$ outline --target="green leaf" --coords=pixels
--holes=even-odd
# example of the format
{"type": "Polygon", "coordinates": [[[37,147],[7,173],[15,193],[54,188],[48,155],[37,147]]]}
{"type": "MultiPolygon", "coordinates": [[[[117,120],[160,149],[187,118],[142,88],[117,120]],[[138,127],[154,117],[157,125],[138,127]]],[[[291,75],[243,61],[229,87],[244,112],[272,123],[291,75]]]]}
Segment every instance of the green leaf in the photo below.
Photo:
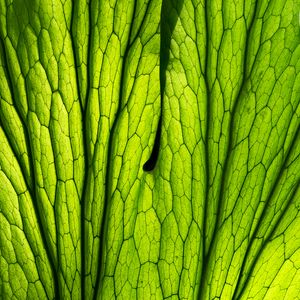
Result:
{"type": "Polygon", "coordinates": [[[300,104],[300,0],[211,0],[112,0],[62,1],[0,0],[0,299],[208,299],[278,299],[295,300],[300,296],[300,104]]]}

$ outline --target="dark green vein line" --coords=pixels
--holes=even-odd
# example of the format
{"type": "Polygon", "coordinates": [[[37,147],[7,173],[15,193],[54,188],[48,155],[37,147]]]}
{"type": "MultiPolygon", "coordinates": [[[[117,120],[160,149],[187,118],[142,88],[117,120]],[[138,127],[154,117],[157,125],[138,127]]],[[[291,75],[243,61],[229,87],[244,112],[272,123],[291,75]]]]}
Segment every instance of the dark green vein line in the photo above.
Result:
{"type": "Polygon", "coordinates": [[[21,172],[23,176],[22,177],[24,180],[28,191],[31,196],[33,192],[32,187],[28,181],[27,177],[23,174],[27,174],[26,173],[24,170],[24,168],[25,168],[23,164],[20,160],[20,158],[17,154],[17,152],[15,148],[12,144],[12,142],[7,131],[6,127],[5,127],[1,117],[0,115],[0,126],[3,130],[7,140],[10,148],[14,155],[14,156],[16,159],[21,170],[21,172]]]}
{"type": "MultiPolygon", "coordinates": [[[[288,209],[292,203],[294,198],[299,190],[300,186],[300,180],[298,180],[298,181],[295,185],[287,204],[284,208],[280,216],[276,222],[273,229],[272,230],[268,235],[256,254],[253,261],[250,266],[249,271],[247,274],[247,278],[250,278],[253,273],[254,270],[257,262],[265,249],[267,244],[270,242],[273,235],[280,224],[281,221],[288,211],[288,209]]],[[[240,297],[243,293],[247,287],[249,283],[249,280],[245,281],[241,288],[239,294],[238,291],[238,287],[240,282],[241,282],[244,268],[245,268],[246,256],[245,257],[238,280],[237,287],[237,288],[236,288],[232,299],[240,299],[240,297]]]]}
{"type": "MultiPolygon", "coordinates": [[[[253,261],[250,266],[249,271],[247,274],[247,278],[250,278],[253,273],[254,270],[257,262],[265,249],[267,244],[270,242],[273,235],[280,224],[281,221],[288,211],[288,209],[292,203],[294,198],[299,190],[300,188],[300,180],[298,180],[298,181],[295,185],[287,204],[284,208],[280,216],[276,222],[273,229],[272,230],[268,235],[256,254],[253,261]]],[[[249,280],[245,281],[240,290],[240,292],[238,292],[239,283],[241,282],[244,268],[245,268],[246,259],[249,254],[249,249],[251,248],[252,244],[250,244],[250,245],[245,256],[241,270],[238,280],[237,285],[232,298],[233,300],[238,299],[240,299],[241,296],[247,287],[249,283],[249,280]]],[[[254,242],[254,237],[253,240],[254,242]]]]}
{"type": "Polygon", "coordinates": [[[3,123],[2,119],[0,115],[0,126],[3,130],[9,145],[9,146],[15,157],[21,170],[22,175],[23,175],[22,177],[24,180],[28,191],[31,196],[33,193],[32,187],[29,182],[27,178],[25,170],[24,171],[25,167],[24,165],[20,159],[19,155],[18,155],[16,150],[13,144],[6,128],[6,126],[4,126],[4,121],[3,123]]]}
{"type": "MultiPolygon", "coordinates": [[[[110,132],[109,136],[107,156],[107,165],[105,177],[105,197],[100,232],[100,243],[99,260],[96,279],[96,283],[93,300],[97,300],[97,296],[100,291],[101,281],[101,276],[104,271],[104,258],[105,242],[105,238],[107,233],[106,229],[108,220],[109,208],[109,203],[111,191],[111,186],[110,188],[111,181],[110,179],[112,171],[112,160],[113,140],[118,120],[122,110],[122,105],[123,93],[126,87],[124,86],[127,58],[129,53],[130,47],[130,38],[132,34],[133,22],[132,20],[130,27],[127,44],[126,47],[122,62],[122,67],[120,83],[119,99],[119,103],[117,109],[110,132]]],[[[133,21],[136,11],[137,1],[135,1],[132,16],[133,21]]]]}
{"type": "MultiPolygon", "coordinates": [[[[52,271],[52,275],[54,283],[54,288],[56,299],[59,299],[59,289],[58,278],[55,265],[55,260],[53,255],[49,249],[46,234],[46,230],[42,224],[42,220],[40,214],[37,201],[36,184],[36,177],[34,169],[33,159],[29,157],[29,161],[32,178],[32,184],[33,186],[31,195],[36,217],[38,222],[37,226],[41,234],[42,239],[48,260],[52,271]]],[[[32,153],[33,146],[30,141],[28,128],[26,124],[26,120],[22,118],[20,113],[15,104],[15,100],[16,96],[13,87],[11,75],[11,72],[9,68],[7,68],[7,77],[8,83],[11,93],[13,100],[14,105],[21,121],[24,129],[25,139],[27,149],[32,153]]],[[[0,38],[0,42],[2,46],[3,52],[4,60],[7,66],[9,66],[5,48],[2,38],[0,38]]]]}
{"type": "MultiPolygon", "coordinates": [[[[81,99],[80,86],[80,82],[78,73],[77,68],[78,70],[78,64],[79,60],[77,54],[75,42],[73,34],[73,29],[75,9],[75,5],[79,5],[79,2],[75,2],[72,6],[71,19],[71,29],[69,32],[71,39],[72,47],[74,58],[75,69],[76,79],[77,91],[80,104],[80,106],[82,114],[84,114],[85,109],[84,104],[82,101],[84,99],[81,99]]],[[[89,1],[87,1],[87,4],[89,4],[89,1]]],[[[90,38],[90,35],[89,36],[90,38]]]]}
{"type": "MultiPolygon", "coordinates": [[[[14,99],[12,83],[10,80],[9,75],[9,71],[6,64],[7,64],[7,60],[4,45],[2,38],[0,38],[0,54],[2,53],[4,57],[4,61],[5,65],[3,66],[5,74],[7,79],[8,85],[13,102],[15,110],[19,118],[23,128],[24,128],[24,132],[25,142],[26,146],[28,146],[27,142],[26,126],[25,127],[24,121],[17,107],[14,102],[15,102],[14,99]]],[[[5,123],[3,123],[1,119],[2,126],[2,127],[6,135],[7,139],[8,140],[12,150],[20,166],[23,175],[26,174],[25,170],[25,166],[22,162],[17,154],[17,149],[14,147],[10,137],[8,134],[5,123]]],[[[23,176],[29,191],[32,196],[32,190],[34,187],[32,186],[32,182],[30,183],[28,178],[25,176],[23,176]]],[[[32,170],[29,167],[29,174],[30,176],[32,170]]],[[[30,161],[30,157],[28,157],[29,162],[30,161]]],[[[29,149],[28,147],[26,148],[29,149]]],[[[1,114],[0,117],[1,118],[1,114]]]]}
{"type": "MultiPolygon", "coordinates": [[[[254,230],[253,234],[250,239],[244,258],[239,275],[233,299],[239,299],[241,292],[237,295],[239,285],[241,282],[244,271],[250,252],[252,246],[256,239],[256,236],[259,230],[260,226],[264,219],[268,211],[269,207],[268,205],[271,201],[276,191],[276,187],[277,187],[279,183],[284,170],[286,168],[287,162],[294,147],[297,141],[299,141],[300,135],[300,125],[298,125],[295,135],[289,148],[287,154],[274,182],[265,203],[265,205],[254,230]]],[[[261,246],[259,252],[255,255],[256,259],[252,262],[250,266],[250,270],[249,275],[252,272],[255,266],[255,263],[262,252],[264,248],[264,246],[272,235],[275,230],[279,224],[283,216],[286,212],[290,204],[293,199],[293,196],[296,192],[298,186],[300,182],[298,179],[298,184],[294,185],[294,190],[290,199],[286,201],[286,202],[281,214],[276,218],[278,218],[271,232],[267,236],[265,242],[261,246]]],[[[245,282],[241,289],[244,290],[248,282],[245,282]]]]}
{"type": "MultiPolygon", "coordinates": [[[[87,114],[86,110],[90,88],[90,77],[89,70],[87,70],[87,90],[85,102],[83,104],[83,99],[81,99],[78,70],[77,65],[75,66],[77,89],[78,96],[80,100],[80,104],[82,116],[83,144],[84,150],[84,170],[83,189],[81,197],[81,208],[80,212],[81,226],[81,238],[80,242],[81,246],[81,299],[84,300],[86,292],[85,280],[86,270],[86,254],[85,247],[86,243],[85,226],[85,197],[86,191],[88,184],[88,171],[89,167],[88,154],[88,143],[86,131],[86,120],[87,114]]],[[[76,55],[75,43],[72,31],[71,33],[72,47],[74,52],[74,56],[75,64],[79,61],[76,55]]],[[[89,19],[88,27],[90,27],[92,23],[91,20],[91,1],[87,0],[89,19]]],[[[71,28],[73,28],[74,20],[75,9],[75,5],[80,5],[77,1],[72,7],[71,24],[71,28]]],[[[88,57],[90,54],[91,36],[91,32],[89,32],[88,39],[88,57]]],[[[87,59],[89,62],[89,57],[87,59]]]]}
{"type": "MultiPolygon", "coordinates": [[[[211,258],[213,247],[216,242],[216,236],[218,228],[218,224],[220,223],[220,217],[223,206],[222,203],[225,201],[222,201],[224,196],[225,183],[225,179],[228,171],[229,165],[229,160],[231,152],[234,127],[234,117],[239,101],[241,97],[247,81],[245,70],[247,63],[247,59],[249,50],[249,39],[250,33],[253,27],[257,11],[257,2],[256,0],[253,16],[246,35],[245,47],[243,67],[244,68],[242,82],[237,96],[234,102],[232,110],[231,117],[228,134],[229,134],[229,140],[224,164],[224,168],[221,177],[221,184],[218,202],[217,214],[211,241],[206,256],[204,252],[203,258],[204,262],[203,265],[201,282],[200,289],[200,293],[198,299],[202,299],[205,286],[205,275],[208,269],[211,258]]],[[[208,12],[207,5],[208,1],[206,1],[205,13],[206,19],[206,28],[209,33],[207,17],[208,17],[208,12]]],[[[206,73],[208,66],[208,57],[206,57],[206,73]]],[[[209,42],[209,36],[207,32],[207,42],[209,42]]],[[[208,46],[206,46],[207,56],[208,54],[208,46]]],[[[206,154],[209,156],[209,152],[206,154]]],[[[207,159],[210,157],[205,157],[207,159]]],[[[207,145],[208,148],[208,142],[207,145]]]]}
{"type": "Polygon", "coordinates": [[[206,171],[206,189],[205,194],[206,194],[204,203],[203,224],[202,223],[203,228],[202,263],[200,278],[200,286],[198,292],[197,299],[202,299],[202,294],[204,290],[205,279],[205,275],[207,268],[208,264],[208,260],[205,256],[206,242],[206,230],[207,232],[206,223],[206,219],[208,202],[209,186],[210,171],[209,170],[209,145],[210,119],[211,115],[210,111],[210,107],[211,95],[207,76],[208,70],[209,43],[210,39],[210,31],[209,33],[210,28],[208,20],[208,1],[205,1],[205,23],[206,33],[205,62],[204,79],[206,88],[207,98],[207,115],[205,143],[205,157],[206,167],[205,165],[206,171]]]}
{"type": "MultiPolygon", "coordinates": [[[[136,34],[136,35],[131,38],[130,37],[130,42],[129,47],[131,47],[139,36],[140,36],[141,31],[144,27],[144,22],[148,15],[149,10],[151,6],[150,3],[152,3],[152,0],[148,0],[146,9],[142,20],[138,30],[136,34]]],[[[135,22],[135,18],[133,21],[133,23],[135,22]]],[[[134,24],[133,24],[133,26],[137,26],[134,24]]]]}

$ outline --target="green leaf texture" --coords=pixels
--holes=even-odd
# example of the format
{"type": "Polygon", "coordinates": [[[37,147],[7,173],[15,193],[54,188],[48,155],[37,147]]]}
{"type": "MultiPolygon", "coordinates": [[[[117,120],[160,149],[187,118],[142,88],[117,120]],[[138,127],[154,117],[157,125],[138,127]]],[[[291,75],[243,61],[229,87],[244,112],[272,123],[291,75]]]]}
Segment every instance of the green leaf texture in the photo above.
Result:
{"type": "Polygon", "coordinates": [[[298,0],[0,0],[0,299],[94,299],[138,299],[261,300],[300,300],[300,4],[298,0]]]}

